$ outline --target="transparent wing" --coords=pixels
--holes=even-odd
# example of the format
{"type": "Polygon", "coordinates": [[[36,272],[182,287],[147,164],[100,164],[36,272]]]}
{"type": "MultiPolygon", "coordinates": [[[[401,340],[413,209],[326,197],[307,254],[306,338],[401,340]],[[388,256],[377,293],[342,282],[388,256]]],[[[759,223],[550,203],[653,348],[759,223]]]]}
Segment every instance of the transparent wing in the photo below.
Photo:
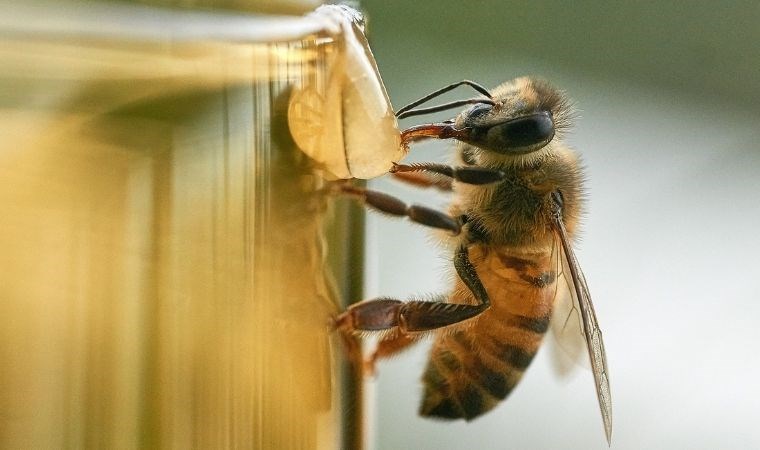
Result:
{"type": "Polygon", "coordinates": [[[591,300],[587,284],[573,251],[561,216],[558,212],[553,219],[555,233],[560,243],[560,259],[564,277],[568,281],[570,296],[573,300],[571,309],[563,328],[569,334],[575,329],[576,323],[580,325],[589,355],[602,417],[604,424],[606,437],[609,445],[611,439],[612,425],[612,412],[608,370],[602,335],[591,300]]]}
{"type": "Polygon", "coordinates": [[[586,340],[584,335],[580,310],[576,296],[571,293],[574,289],[571,276],[567,267],[563,267],[563,253],[560,249],[559,235],[555,236],[553,252],[553,264],[558,275],[556,285],[557,291],[554,301],[551,324],[552,334],[554,338],[548,342],[553,367],[560,376],[564,376],[571,372],[577,365],[590,370],[591,368],[586,349],[586,340]]]}

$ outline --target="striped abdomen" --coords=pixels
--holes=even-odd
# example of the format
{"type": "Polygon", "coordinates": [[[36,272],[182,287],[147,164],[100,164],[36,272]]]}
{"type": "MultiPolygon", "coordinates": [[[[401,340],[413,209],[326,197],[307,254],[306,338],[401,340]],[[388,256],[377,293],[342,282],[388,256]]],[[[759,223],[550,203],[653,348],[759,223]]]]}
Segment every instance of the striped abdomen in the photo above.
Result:
{"type": "MultiPolygon", "coordinates": [[[[543,253],[517,253],[513,250],[472,247],[470,257],[491,299],[492,307],[470,322],[451,331],[443,330],[434,343],[423,379],[425,388],[420,411],[420,415],[451,419],[462,418],[470,420],[491,409],[514,389],[533,358],[549,325],[556,288],[556,261],[550,251],[543,253]]],[[[475,302],[459,281],[449,301],[475,302]]]]}

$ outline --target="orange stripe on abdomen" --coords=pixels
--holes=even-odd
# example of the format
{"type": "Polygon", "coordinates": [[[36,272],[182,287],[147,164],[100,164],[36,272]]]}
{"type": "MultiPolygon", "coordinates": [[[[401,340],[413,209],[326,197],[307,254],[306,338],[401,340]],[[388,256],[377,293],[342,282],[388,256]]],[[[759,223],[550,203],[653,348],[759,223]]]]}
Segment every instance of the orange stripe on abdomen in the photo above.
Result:
{"type": "Polygon", "coordinates": [[[462,418],[469,420],[491,409],[511,393],[534,357],[549,326],[554,293],[554,273],[547,265],[529,268],[533,261],[516,261],[517,268],[507,267],[495,272],[489,260],[499,254],[478,258],[476,268],[492,302],[492,307],[471,322],[471,326],[458,328],[451,332],[442,331],[434,343],[423,379],[424,393],[420,410],[420,415],[451,419],[462,418]],[[552,278],[548,284],[532,283],[525,280],[526,275],[546,273],[545,279],[552,278]]]}

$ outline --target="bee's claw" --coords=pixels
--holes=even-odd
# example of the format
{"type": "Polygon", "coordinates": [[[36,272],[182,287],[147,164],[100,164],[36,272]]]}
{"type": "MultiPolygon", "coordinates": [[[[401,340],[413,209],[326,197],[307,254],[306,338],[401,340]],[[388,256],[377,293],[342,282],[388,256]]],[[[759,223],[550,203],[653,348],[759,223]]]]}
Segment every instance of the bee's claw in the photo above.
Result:
{"type": "Polygon", "coordinates": [[[377,355],[376,351],[371,357],[363,361],[363,366],[362,368],[364,376],[368,377],[372,377],[374,378],[377,374],[376,365],[377,355]]]}

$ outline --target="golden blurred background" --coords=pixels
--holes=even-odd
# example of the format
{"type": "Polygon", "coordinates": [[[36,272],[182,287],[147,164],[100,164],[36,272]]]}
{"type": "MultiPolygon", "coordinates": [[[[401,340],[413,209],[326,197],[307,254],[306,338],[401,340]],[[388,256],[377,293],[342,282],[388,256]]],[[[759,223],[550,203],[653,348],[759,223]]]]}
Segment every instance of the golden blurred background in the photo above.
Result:
{"type": "Polygon", "coordinates": [[[330,204],[320,190],[325,182],[314,175],[288,135],[284,116],[290,88],[304,84],[324,86],[324,54],[333,50],[329,39],[315,39],[320,24],[307,17],[248,15],[252,11],[302,13],[315,7],[314,2],[145,2],[141,4],[56,2],[4,3],[0,29],[0,315],[0,448],[330,448],[358,446],[358,427],[350,423],[357,414],[341,417],[342,402],[357,408],[352,376],[339,360],[340,345],[329,336],[329,319],[342,299],[359,296],[362,222],[356,211],[330,204]],[[203,9],[211,6],[227,8],[226,13],[203,9]]]}

